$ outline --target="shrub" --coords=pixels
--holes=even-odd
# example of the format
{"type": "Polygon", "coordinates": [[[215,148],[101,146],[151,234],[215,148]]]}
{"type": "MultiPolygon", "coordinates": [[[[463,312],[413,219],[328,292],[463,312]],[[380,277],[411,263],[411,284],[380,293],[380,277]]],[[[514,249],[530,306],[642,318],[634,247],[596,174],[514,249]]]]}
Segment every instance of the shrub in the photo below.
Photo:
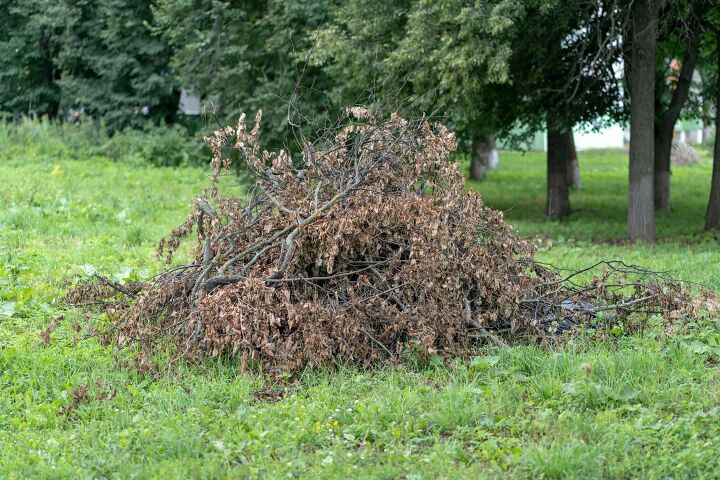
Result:
{"type": "Polygon", "coordinates": [[[34,119],[26,117],[14,122],[0,122],[0,149],[7,152],[21,150],[32,152],[37,155],[60,156],[77,159],[93,156],[105,156],[118,161],[146,162],[156,166],[202,165],[209,151],[198,135],[191,133],[188,128],[177,125],[148,125],[143,130],[127,129],[108,136],[103,125],[96,126],[90,119],[81,123],[51,121],[46,118],[34,119]]]}
{"type": "Polygon", "coordinates": [[[142,130],[128,129],[117,132],[103,143],[96,151],[113,159],[119,159],[134,157],[153,165],[167,167],[203,164],[208,153],[207,148],[198,136],[191,135],[184,127],[176,126],[149,126],[142,130]]]}

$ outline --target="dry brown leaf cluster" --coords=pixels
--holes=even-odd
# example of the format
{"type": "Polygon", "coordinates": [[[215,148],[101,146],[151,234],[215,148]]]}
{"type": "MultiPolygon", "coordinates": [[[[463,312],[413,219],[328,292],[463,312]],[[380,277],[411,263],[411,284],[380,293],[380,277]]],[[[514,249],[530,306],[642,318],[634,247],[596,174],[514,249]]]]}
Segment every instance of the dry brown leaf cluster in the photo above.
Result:
{"type": "Polygon", "coordinates": [[[181,357],[194,358],[204,355],[237,357],[245,366],[254,363],[272,371],[296,371],[307,366],[326,366],[337,360],[368,366],[383,358],[398,358],[406,354],[455,356],[469,354],[481,342],[503,343],[510,335],[529,334],[542,339],[564,329],[563,322],[574,324],[595,318],[604,305],[616,312],[682,310],[686,298],[676,285],[658,282],[657,277],[610,262],[591,286],[575,285],[571,279],[533,261],[534,246],[514,235],[501,213],[484,206],[477,193],[465,190],[465,179],[449,156],[456,147],[454,133],[423,118],[380,120],[365,108],[352,107],[332,135],[325,134],[312,143],[302,139],[302,154],[293,160],[286,151],[268,152],[259,147],[260,112],[250,130],[243,115],[237,126],[221,129],[206,140],[213,152],[211,185],[196,199],[189,217],[159,248],[169,259],[185,237],[198,235],[194,263],[168,270],[152,284],[142,285],[131,302],[115,302],[115,327],[108,333],[120,347],[136,342],[148,348],[167,336],[176,339],[181,357]],[[221,178],[229,173],[231,150],[237,151],[256,181],[244,198],[224,194],[221,178]]]}

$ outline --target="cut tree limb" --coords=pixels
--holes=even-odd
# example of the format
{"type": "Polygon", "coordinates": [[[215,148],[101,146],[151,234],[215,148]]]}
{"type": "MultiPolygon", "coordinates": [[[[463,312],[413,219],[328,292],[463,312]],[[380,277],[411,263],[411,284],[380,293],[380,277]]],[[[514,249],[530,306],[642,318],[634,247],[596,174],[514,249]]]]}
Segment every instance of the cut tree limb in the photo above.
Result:
{"type": "Polygon", "coordinates": [[[466,298],[464,302],[465,312],[466,318],[468,325],[472,327],[478,331],[479,335],[489,340],[496,345],[507,349],[509,345],[497,336],[491,333],[472,317],[472,313],[471,302],[466,298]]]}

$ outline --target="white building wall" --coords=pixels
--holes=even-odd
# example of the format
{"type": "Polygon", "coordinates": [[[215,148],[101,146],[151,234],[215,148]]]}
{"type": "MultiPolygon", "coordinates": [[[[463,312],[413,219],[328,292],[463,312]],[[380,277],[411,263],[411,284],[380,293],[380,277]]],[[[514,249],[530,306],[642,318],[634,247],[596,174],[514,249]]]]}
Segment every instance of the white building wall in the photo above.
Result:
{"type": "Polygon", "coordinates": [[[614,125],[598,131],[594,131],[574,130],[575,145],[577,150],[584,150],[602,148],[624,148],[624,132],[622,127],[618,125],[614,125]]]}
{"type": "Polygon", "coordinates": [[[201,101],[200,97],[192,92],[185,89],[181,89],[181,93],[178,107],[180,112],[186,115],[200,115],[201,111],[201,101]]]}

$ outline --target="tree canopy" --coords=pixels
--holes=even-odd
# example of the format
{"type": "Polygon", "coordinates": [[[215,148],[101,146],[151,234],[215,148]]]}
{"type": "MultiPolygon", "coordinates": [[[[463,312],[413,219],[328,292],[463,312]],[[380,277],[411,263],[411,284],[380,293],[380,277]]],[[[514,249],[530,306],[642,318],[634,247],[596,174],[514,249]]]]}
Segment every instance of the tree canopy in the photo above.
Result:
{"type": "MultiPolygon", "coordinates": [[[[462,149],[479,162],[497,134],[509,145],[540,131],[548,130],[548,162],[556,161],[557,176],[569,159],[573,127],[597,128],[612,122],[628,122],[632,108],[632,71],[653,66],[654,77],[640,80],[637,93],[654,83],[651,119],[634,124],[635,139],[648,127],[654,144],[635,151],[630,160],[653,156],[654,207],[670,209],[670,148],[675,122],[684,115],[708,119],[717,111],[713,97],[716,88],[718,5],[708,0],[566,0],[401,0],[394,2],[375,0],[157,0],[151,3],[137,0],[19,0],[0,0],[0,53],[5,63],[0,72],[0,110],[13,118],[25,115],[59,116],[72,108],[104,122],[110,130],[175,121],[181,88],[201,96],[207,124],[230,123],[242,112],[264,109],[264,136],[270,145],[298,149],[297,125],[320,131],[346,105],[364,104],[383,113],[396,110],[439,117],[457,133],[462,149]],[[639,19],[654,27],[645,47],[637,49],[639,19]],[[632,55],[648,49],[656,51],[644,64],[632,55]],[[701,89],[692,82],[696,70],[704,80],[701,89]]],[[[559,187],[553,191],[548,180],[548,204],[558,190],[568,206],[559,216],[570,213],[567,187],[558,176],[559,187]]]]}

